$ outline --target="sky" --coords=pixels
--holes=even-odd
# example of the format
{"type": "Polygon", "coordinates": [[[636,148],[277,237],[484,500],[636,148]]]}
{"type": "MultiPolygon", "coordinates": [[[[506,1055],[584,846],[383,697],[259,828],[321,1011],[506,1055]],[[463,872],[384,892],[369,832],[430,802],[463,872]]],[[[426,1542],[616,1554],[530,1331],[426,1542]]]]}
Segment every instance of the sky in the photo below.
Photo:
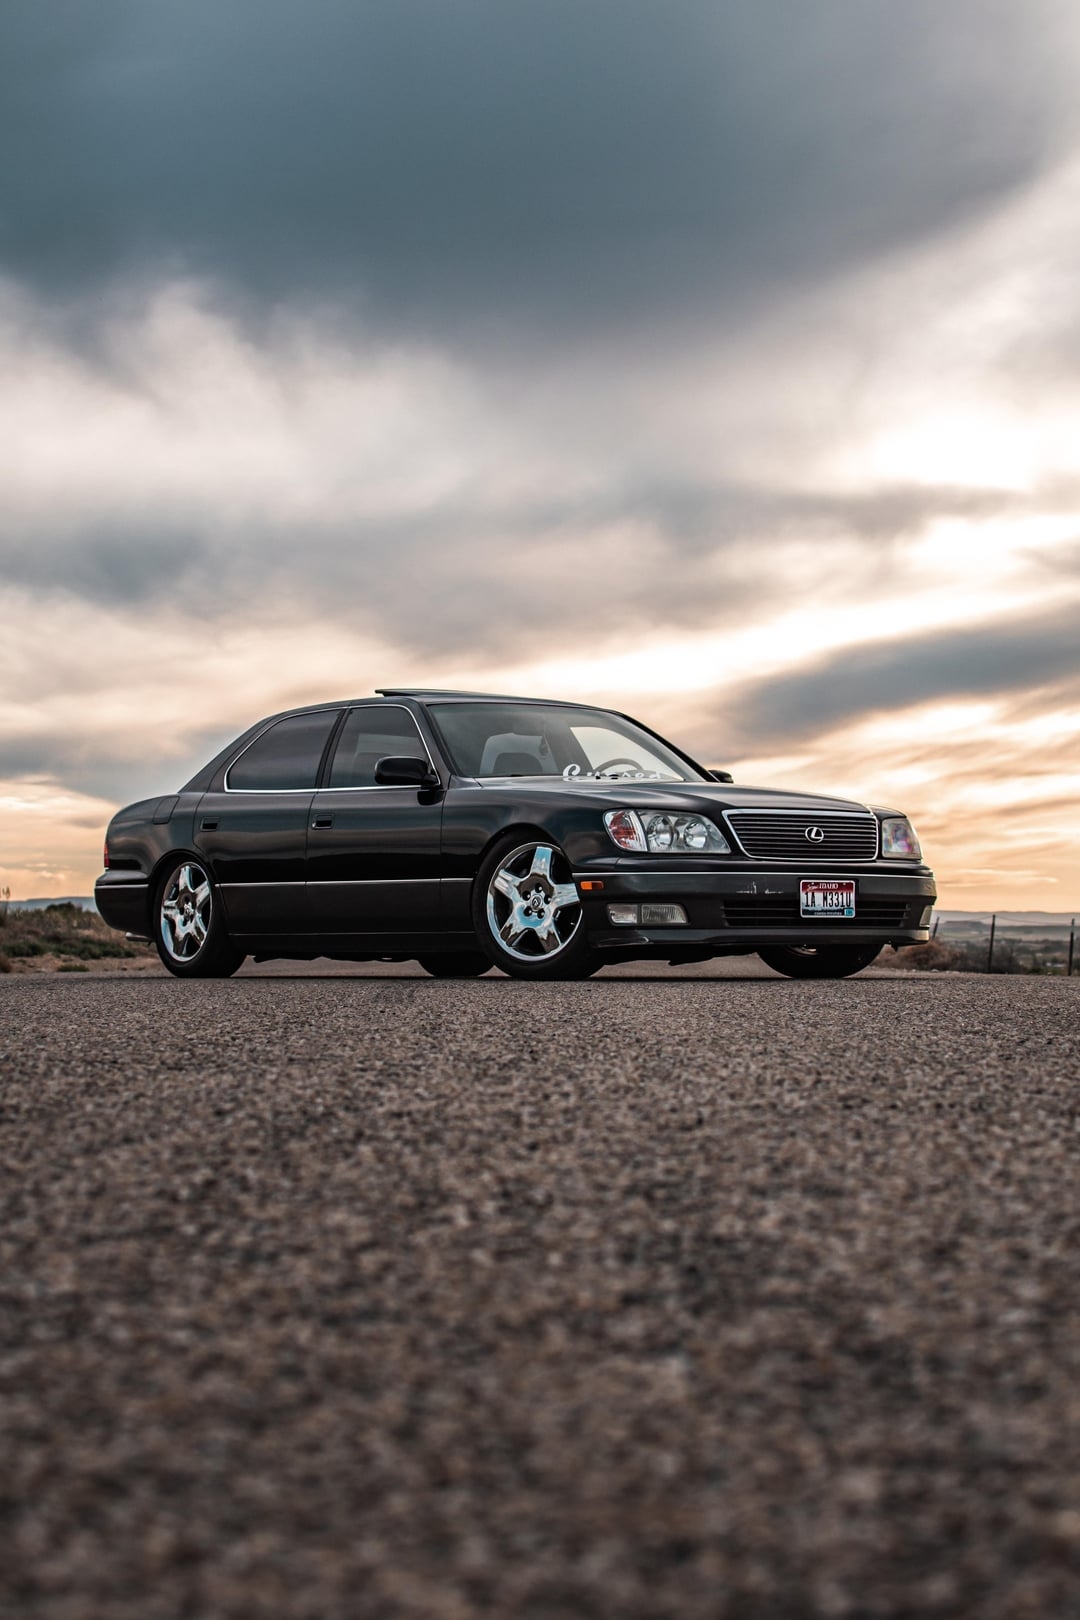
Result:
{"type": "Polygon", "coordinates": [[[1080,910],[1080,11],[1071,0],[595,0],[58,0],[0,10],[0,884],[17,897],[90,893],[107,820],[118,805],[174,788],[251,721],[282,708],[408,682],[581,699],[627,709],[744,783],[841,793],[912,814],[949,908],[1080,910]]]}

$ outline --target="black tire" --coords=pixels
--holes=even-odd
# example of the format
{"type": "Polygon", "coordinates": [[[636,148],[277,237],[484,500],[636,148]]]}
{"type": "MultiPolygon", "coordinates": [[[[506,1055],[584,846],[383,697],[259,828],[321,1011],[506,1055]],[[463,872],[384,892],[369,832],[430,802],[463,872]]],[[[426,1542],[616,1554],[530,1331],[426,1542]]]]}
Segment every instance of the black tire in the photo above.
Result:
{"type": "Polygon", "coordinates": [[[236,947],[227,934],[220,897],[206,869],[198,859],[178,856],[166,869],[156,889],[152,921],[154,942],[164,966],[176,977],[187,979],[228,977],[235,973],[246,958],[236,947]]]}
{"type": "Polygon", "coordinates": [[[417,958],[420,966],[431,976],[441,979],[455,979],[476,978],[490,971],[492,966],[491,961],[479,951],[447,953],[442,955],[433,954],[417,958]]]}
{"type": "Polygon", "coordinates": [[[472,911],[478,944],[492,964],[511,977],[540,981],[581,979],[592,975],[603,963],[587,944],[583,911],[565,855],[555,844],[539,835],[510,835],[495,844],[481,865],[473,890],[472,911]],[[514,937],[516,944],[507,943],[505,925],[511,923],[511,912],[521,924],[521,932],[514,937]],[[514,889],[514,899],[493,886],[501,874],[514,889]],[[526,914],[530,904],[536,911],[526,914]],[[530,890],[519,886],[529,882],[530,890]]]}
{"type": "Polygon", "coordinates": [[[832,979],[846,977],[857,973],[872,963],[880,953],[882,945],[824,945],[819,947],[805,946],[777,946],[759,950],[757,954],[765,963],[776,971],[792,978],[805,979],[832,979]]]}

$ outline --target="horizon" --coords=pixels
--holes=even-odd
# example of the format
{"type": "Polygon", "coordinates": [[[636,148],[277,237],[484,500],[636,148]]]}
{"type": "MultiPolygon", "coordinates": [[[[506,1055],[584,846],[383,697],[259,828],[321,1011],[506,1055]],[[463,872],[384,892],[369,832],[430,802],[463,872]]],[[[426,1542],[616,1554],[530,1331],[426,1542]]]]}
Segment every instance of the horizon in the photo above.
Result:
{"type": "MultiPolygon", "coordinates": [[[[1012,919],[1014,926],[1049,926],[1067,929],[1080,915],[1080,909],[1075,914],[1068,909],[1061,912],[1022,910],[995,912],[987,910],[962,910],[934,905],[932,919],[988,920],[992,917],[1012,919]],[[1026,923],[1018,919],[1037,919],[1026,923]]],[[[59,903],[85,904],[96,909],[93,894],[59,894],[17,897],[13,895],[0,902],[15,909],[59,903]]]]}

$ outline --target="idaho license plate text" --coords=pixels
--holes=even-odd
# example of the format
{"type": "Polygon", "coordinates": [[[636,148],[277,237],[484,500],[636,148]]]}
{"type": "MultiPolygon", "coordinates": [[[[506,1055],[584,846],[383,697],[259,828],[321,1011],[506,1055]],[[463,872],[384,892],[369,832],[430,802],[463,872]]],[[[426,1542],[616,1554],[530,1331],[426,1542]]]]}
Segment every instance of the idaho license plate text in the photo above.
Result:
{"type": "Polygon", "coordinates": [[[800,881],[800,916],[816,918],[827,916],[850,919],[855,917],[855,880],[815,880],[800,881]]]}

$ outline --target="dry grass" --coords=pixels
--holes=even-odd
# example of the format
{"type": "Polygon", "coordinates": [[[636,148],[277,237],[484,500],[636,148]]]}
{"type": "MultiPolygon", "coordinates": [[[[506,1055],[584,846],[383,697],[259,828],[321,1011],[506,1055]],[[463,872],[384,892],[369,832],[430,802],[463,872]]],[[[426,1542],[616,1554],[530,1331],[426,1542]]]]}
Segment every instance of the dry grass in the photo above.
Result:
{"type": "Polygon", "coordinates": [[[122,934],[108,927],[97,914],[65,902],[38,910],[0,909],[0,973],[36,968],[52,968],[62,971],[77,971],[94,961],[149,957],[154,954],[150,946],[127,941],[122,934]]]}

